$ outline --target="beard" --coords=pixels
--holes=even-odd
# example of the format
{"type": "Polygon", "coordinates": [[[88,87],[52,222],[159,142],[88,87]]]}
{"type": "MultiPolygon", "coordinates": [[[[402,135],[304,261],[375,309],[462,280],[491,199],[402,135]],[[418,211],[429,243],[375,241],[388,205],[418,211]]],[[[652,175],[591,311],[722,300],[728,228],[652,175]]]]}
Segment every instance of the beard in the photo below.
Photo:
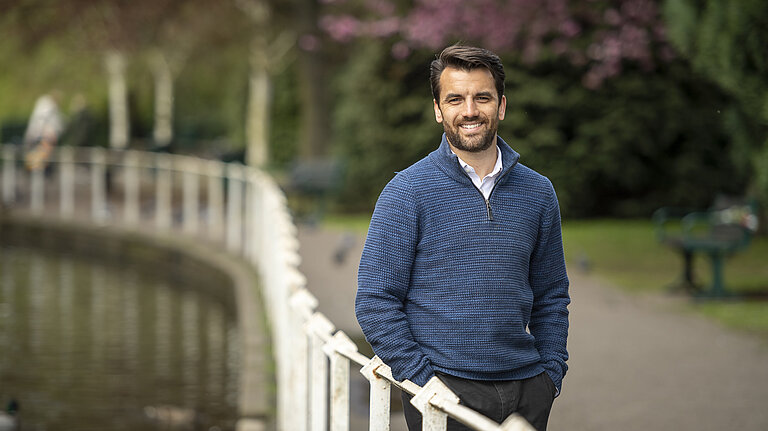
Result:
{"type": "Polygon", "coordinates": [[[495,142],[498,126],[498,120],[493,119],[484,121],[487,125],[487,129],[484,133],[478,134],[468,137],[462,136],[459,129],[462,123],[470,123],[478,121],[479,117],[464,118],[455,125],[450,125],[445,122],[443,124],[447,139],[452,146],[459,150],[470,152],[481,152],[486,150],[492,146],[495,142]]]}

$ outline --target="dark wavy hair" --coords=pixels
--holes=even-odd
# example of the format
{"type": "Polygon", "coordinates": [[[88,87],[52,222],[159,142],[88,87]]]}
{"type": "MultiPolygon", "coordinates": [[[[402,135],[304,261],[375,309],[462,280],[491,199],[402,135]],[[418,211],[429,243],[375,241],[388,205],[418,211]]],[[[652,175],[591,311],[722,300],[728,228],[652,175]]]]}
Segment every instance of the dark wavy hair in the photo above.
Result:
{"type": "Polygon", "coordinates": [[[505,82],[505,74],[501,60],[496,54],[488,50],[482,48],[460,45],[456,44],[446,48],[431,62],[430,69],[430,81],[433,97],[439,104],[440,88],[440,77],[445,68],[449,67],[467,71],[483,68],[489,70],[493,78],[498,95],[499,102],[504,94],[505,82]]]}

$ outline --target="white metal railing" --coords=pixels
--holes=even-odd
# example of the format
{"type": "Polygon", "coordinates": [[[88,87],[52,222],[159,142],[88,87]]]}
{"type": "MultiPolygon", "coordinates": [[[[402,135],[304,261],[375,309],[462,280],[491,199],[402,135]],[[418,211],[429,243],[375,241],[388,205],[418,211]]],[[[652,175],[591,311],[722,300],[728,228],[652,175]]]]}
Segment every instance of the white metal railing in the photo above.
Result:
{"type": "MultiPolygon", "coordinates": [[[[177,155],[91,148],[58,147],[52,154],[49,171],[27,171],[16,146],[0,146],[1,194],[3,208],[12,212],[21,211],[34,215],[147,230],[163,234],[182,234],[207,240],[233,255],[243,258],[258,271],[262,279],[262,292],[269,321],[276,365],[277,397],[277,429],[289,431],[347,431],[350,423],[350,369],[353,363],[370,383],[370,407],[369,430],[388,430],[390,425],[390,390],[393,385],[413,396],[412,403],[423,415],[423,430],[445,430],[448,415],[475,430],[490,431],[533,430],[521,416],[512,415],[502,425],[458,403],[458,399],[439,379],[433,378],[423,388],[407,380],[400,382],[393,378],[389,367],[377,357],[369,358],[361,354],[352,340],[317,310],[317,300],[306,288],[305,277],[298,271],[299,257],[296,230],[286,205],[285,196],[271,177],[252,167],[177,155]]],[[[250,391],[261,391],[246,376],[241,380],[241,400],[250,391]]],[[[238,424],[238,429],[263,429],[263,425],[248,423],[254,419],[243,419],[238,424]]],[[[247,365],[249,344],[246,333],[242,351],[247,365]]]]}

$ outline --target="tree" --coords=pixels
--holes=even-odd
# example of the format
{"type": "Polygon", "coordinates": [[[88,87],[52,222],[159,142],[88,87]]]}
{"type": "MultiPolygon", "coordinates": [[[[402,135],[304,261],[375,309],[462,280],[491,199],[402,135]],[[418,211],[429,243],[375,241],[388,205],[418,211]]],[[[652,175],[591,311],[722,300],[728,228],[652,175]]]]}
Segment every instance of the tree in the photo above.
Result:
{"type": "Polygon", "coordinates": [[[295,32],[287,27],[282,27],[276,22],[273,5],[267,0],[235,0],[235,3],[250,20],[253,28],[251,35],[249,91],[248,104],[246,116],[246,163],[252,166],[264,166],[268,161],[269,133],[269,115],[271,111],[272,74],[276,73],[284,66],[287,56],[295,41],[295,32]]]}
{"type": "Polygon", "coordinates": [[[346,157],[352,158],[342,201],[347,210],[368,210],[391,174],[433,150],[440,127],[434,123],[428,85],[428,67],[436,52],[457,40],[489,47],[501,55],[507,70],[507,117],[500,125],[500,135],[522,154],[521,162],[552,178],[566,216],[646,216],[661,205],[707,206],[719,192],[738,193],[745,186],[746,174],[731,157],[733,150],[716,109],[728,103],[729,97],[701,76],[691,76],[689,64],[675,55],[665,38],[665,29],[654,1],[483,1],[467,4],[418,0],[410,10],[387,2],[361,2],[336,5],[340,12],[323,20],[323,27],[337,40],[354,47],[345,70],[339,75],[340,101],[336,114],[335,133],[346,157]],[[372,7],[387,4],[383,10],[372,7]]]}
{"type": "Polygon", "coordinates": [[[754,191],[764,202],[768,202],[768,57],[765,52],[768,45],[768,3],[758,0],[731,2],[723,0],[666,0],[664,11],[669,27],[669,37],[682,54],[689,59],[695,71],[715,82],[735,98],[739,105],[724,110],[727,126],[743,160],[751,161],[755,176],[752,187],[754,191]]]}
{"type": "Polygon", "coordinates": [[[97,49],[102,53],[108,77],[110,116],[110,147],[123,148],[128,144],[129,132],[128,107],[125,73],[126,64],[125,52],[134,48],[131,25],[133,21],[128,11],[134,10],[126,7],[126,1],[119,0],[112,2],[90,2],[83,0],[54,1],[50,0],[32,0],[15,4],[4,4],[0,10],[11,30],[28,50],[46,41],[58,38],[75,45],[79,45],[97,49]]]}
{"type": "Polygon", "coordinates": [[[74,33],[74,40],[80,41],[103,55],[108,81],[110,123],[109,144],[110,148],[123,149],[130,144],[130,125],[126,71],[128,53],[135,52],[139,45],[134,35],[142,22],[138,18],[140,9],[126,1],[104,2],[89,2],[85,0],[69,0],[57,3],[62,16],[71,18],[70,26],[67,30],[74,33]]]}
{"type": "Polygon", "coordinates": [[[154,123],[153,144],[162,147],[169,145],[174,137],[174,88],[176,79],[182,71],[189,56],[197,50],[207,49],[214,51],[237,40],[244,20],[231,2],[208,2],[201,0],[151,0],[95,2],[84,0],[30,0],[11,5],[4,3],[0,5],[0,11],[4,11],[3,22],[28,50],[35,50],[47,44],[55,43],[58,50],[73,54],[70,61],[76,64],[84,57],[101,56],[107,74],[110,121],[110,147],[125,148],[130,140],[129,89],[135,92],[141,83],[128,84],[129,73],[138,69],[135,65],[148,66],[154,82],[154,123]]]}
{"type": "Polygon", "coordinates": [[[227,2],[215,2],[180,0],[165,0],[152,2],[145,6],[142,18],[145,30],[141,35],[142,42],[154,80],[155,96],[155,116],[153,135],[154,146],[167,147],[173,140],[173,119],[174,81],[184,68],[188,58],[196,48],[210,49],[230,43],[235,39],[236,19],[236,10],[227,2]]]}
{"type": "Polygon", "coordinates": [[[361,37],[383,38],[395,36],[401,41],[393,45],[393,56],[402,58],[415,48],[439,49],[458,40],[481,45],[501,53],[515,53],[524,64],[532,64],[548,58],[564,58],[573,66],[586,69],[581,81],[587,88],[598,88],[604,80],[619,75],[628,63],[649,71],[673,58],[674,54],[667,43],[663,24],[655,0],[593,0],[588,2],[576,0],[481,0],[474,2],[458,0],[415,0],[412,8],[399,10],[394,2],[387,0],[362,0],[355,8],[348,4],[343,7],[355,10],[326,16],[322,22],[324,29],[336,40],[344,42],[361,37]]]}
{"type": "Polygon", "coordinates": [[[331,119],[330,98],[328,80],[328,58],[327,45],[324,41],[323,35],[318,26],[318,22],[321,14],[321,6],[317,0],[295,0],[293,4],[297,37],[296,55],[297,59],[297,75],[300,88],[302,126],[299,146],[299,157],[305,159],[315,159],[327,157],[330,150],[330,129],[331,119]]]}

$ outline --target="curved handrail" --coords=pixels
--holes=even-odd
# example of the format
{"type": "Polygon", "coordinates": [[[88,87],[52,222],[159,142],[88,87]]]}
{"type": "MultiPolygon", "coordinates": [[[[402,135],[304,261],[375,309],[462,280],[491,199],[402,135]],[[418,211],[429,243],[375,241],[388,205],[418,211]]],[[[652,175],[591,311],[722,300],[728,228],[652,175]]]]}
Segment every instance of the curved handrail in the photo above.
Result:
{"type": "MultiPolygon", "coordinates": [[[[476,430],[490,431],[534,429],[523,419],[515,414],[500,424],[460,404],[454,394],[435,377],[422,388],[409,380],[397,381],[392,376],[390,368],[377,357],[369,358],[360,353],[348,336],[317,310],[318,301],[306,288],[306,281],[298,268],[300,261],[296,228],[287,208],[285,196],[272,178],[258,169],[236,163],[226,163],[187,156],[97,148],[58,147],[51,155],[50,170],[27,171],[22,165],[18,147],[5,144],[0,150],[0,197],[5,207],[28,212],[33,216],[86,220],[94,224],[111,225],[175,235],[179,234],[205,240],[231,254],[244,259],[258,271],[262,279],[261,291],[270,323],[276,367],[277,393],[277,429],[290,431],[325,430],[328,424],[333,431],[349,429],[349,370],[351,362],[361,367],[361,373],[370,381],[370,430],[389,430],[390,389],[393,385],[413,396],[414,403],[424,416],[424,429],[444,430],[448,415],[476,430]]],[[[241,400],[262,383],[246,376],[242,382],[241,400]]],[[[246,364],[253,344],[244,338],[243,349],[246,364]]],[[[247,421],[259,421],[246,416],[237,427],[248,428],[247,421]]],[[[250,407],[241,403],[241,413],[250,407]]]]}

